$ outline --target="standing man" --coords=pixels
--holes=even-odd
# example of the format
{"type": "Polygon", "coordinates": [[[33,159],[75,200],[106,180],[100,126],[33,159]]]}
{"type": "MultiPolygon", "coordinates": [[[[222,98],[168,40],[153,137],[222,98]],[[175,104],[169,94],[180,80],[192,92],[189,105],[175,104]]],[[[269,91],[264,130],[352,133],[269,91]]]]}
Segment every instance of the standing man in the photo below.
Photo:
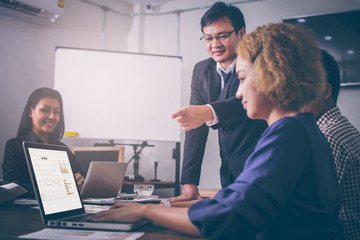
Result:
{"type": "Polygon", "coordinates": [[[237,7],[220,2],[216,2],[203,16],[201,20],[201,29],[204,35],[200,38],[204,43],[210,58],[197,63],[193,71],[191,90],[190,105],[179,110],[171,116],[177,120],[182,128],[186,131],[184,147],[184,156],[181,180],[183,187],[182,194],[170,200],[175,201],[181,201],[197,199],[201,199],[197,186],[199,182],[201,169],[209,128],[218,129],[220,152],[222,162],[220,171],[221,185],[225,187],[234,181],[243,169],[245,161],[253,150],[260,136],[268,125],[262,120],[250,120],[242,106],[241,100],[234,97],[240,83],[235,71],[237,45],[242,39],[246,32],[243,14],[237,7]]]}
{"type": "Polygon", "coordinates": [[[333,153],[338,179],[343,197],[343,205],[339,215],[344,227],[344,235],[346,240],[360,240],[360,133],[348,120],[344,115],[343,117],[337,104],[337,100],[340,88],[340,73],[338,65],[334,58],[326,51],[322,50],[322,59],[326,75],[326,91],[320,99],[305,108],[304,111],[312,112],[317,120],[317,124],[329,142],[333,153]]]}

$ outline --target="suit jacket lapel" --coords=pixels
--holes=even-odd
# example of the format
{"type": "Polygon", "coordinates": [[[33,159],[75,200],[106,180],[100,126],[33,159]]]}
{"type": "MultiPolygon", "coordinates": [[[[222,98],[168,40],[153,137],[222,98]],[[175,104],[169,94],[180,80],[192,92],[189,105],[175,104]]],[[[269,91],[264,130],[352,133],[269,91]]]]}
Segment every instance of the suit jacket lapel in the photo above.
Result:
{"type": "Polygon", "coordinates": [[[216,64],[215,61],[212,65],[212,68],[208,71],[208,75],[207,78],[209,82],[209,96],[210,102],[213,102],[218,100],[221,92],[221,78],[219,74],[217,73],[216,68],[216,64]]]}
{"type": "Polygon", "coordinates": [[[238,86],[238,80],[236,74],[234,72],[236,71],[233,71],[233,73],[221,92],[221,94],[219,100],[224,100],[230,97],[235,96],[236,91],[238,86]]]}

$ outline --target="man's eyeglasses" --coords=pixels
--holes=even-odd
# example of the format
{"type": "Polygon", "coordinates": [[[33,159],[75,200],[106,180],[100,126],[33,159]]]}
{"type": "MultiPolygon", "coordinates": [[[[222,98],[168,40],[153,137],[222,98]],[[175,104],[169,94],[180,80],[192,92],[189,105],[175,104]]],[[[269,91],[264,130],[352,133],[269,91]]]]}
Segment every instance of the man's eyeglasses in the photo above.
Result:
{"type": "Polygon", "coordinates": [[[214,39],[219,40],[217,41],[223,42],[227,40],[230,35],[234,32],[236,31],[234,30],[232,30],[232,31],[219,34],[220,35],[212,36],[203,36],[199,39],[202,40],[203,40],[207,43],[209,43],[213,42],[214,39]]]}

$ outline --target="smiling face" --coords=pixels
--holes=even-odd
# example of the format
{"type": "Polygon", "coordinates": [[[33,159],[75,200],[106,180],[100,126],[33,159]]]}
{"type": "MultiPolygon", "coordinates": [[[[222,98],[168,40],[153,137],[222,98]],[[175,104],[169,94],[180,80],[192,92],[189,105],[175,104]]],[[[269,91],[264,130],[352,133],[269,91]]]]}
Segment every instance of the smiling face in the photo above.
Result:
{"type": "Polygon", "coordinates": [[[218,62],[226,69],[236,57],[236,48],[238,43],[242,38],[245,33],[245,28],[243,28],[237,33],[235,32],[233,27],[229,18],[225,17],[216,21],[210,25],[203,28],[204,36],[207,38],[213,38],[213,40],[209,42],[205,41],[205,45],[208,53],[210,57],[214,59],[214,61],[218,62]],[[226,34],[232,32],[226,39],[221,40],[214,37],[223,35],[221,34],[226,34]]]}
{"type": "Polygon", "coordinates": [[[240,84],[236,94],[236,98],[242,99],[242,103],[244,108],[247,112],[248,117],[252,119],[261,119],[268,120],[272,110],[274,106],[264,94],[258,91],[256,87],[256,78],[257,78],[255,69],[252,63],[238,56],[236,66],[236,70],[239,81],[240,79],[240,84]]]}
{"type": "Polygon", "coordinates": [[[39,100],[39,101],[34,108],[30,108],[29,116],[32,120],[32,130],[35,135],[45,142],[47,142],[49,134],[53,132],[57,125],[60,119],[60,110],[61,110],[59,102],[56,98],[48,98],[46,97],[39,100]]]}

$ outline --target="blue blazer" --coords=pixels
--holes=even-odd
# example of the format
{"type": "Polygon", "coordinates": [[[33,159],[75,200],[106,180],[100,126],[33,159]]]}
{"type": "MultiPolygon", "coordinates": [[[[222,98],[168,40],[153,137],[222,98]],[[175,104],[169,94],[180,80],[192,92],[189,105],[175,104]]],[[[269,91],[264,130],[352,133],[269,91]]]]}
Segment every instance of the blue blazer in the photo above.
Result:
{"type": "MultiPolygon", "coordinates": [[[[211,57],[196,64],[193,71],[191,90],[190,105],[196,105],[211,104],[219,118],[219,123],[211,128],[218,129],[221,163],[220,175],[222,188],[233,182],[243,169],[245,161],[253,150],[259,138],[267,126],[266,122],[262,120],[252,120],[248,118],[246,112],[243,108],[240,100],[235,97],[239,84],[235,70],[221,92],[221,78],[216,69],[216,63],[211,57]]],[[[205,123],[198,128],[185,132],[184,153],[181,180],[181,184],[192,183],[198,185],[199,183],[201,169],[209,128],[205,123]]]]}

